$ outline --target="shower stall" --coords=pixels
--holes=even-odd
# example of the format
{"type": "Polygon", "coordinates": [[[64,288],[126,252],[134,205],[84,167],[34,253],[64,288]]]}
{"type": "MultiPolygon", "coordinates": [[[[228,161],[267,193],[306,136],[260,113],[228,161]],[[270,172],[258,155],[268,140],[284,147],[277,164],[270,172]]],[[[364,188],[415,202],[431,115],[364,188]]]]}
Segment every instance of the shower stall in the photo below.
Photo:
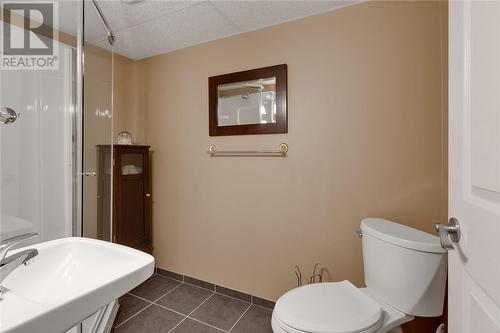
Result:
{"type": "MultiPolygon", "coordinates": [[[[31,232],[38,233],[37,237],[21,244],[23,246],[69,236],[83,236],[111,241],[112,197],[112,160],[97,161],[97,145],[113,145],[113,45],[115,37],[97,1],[75,0],[71,1],[44,1],[49,7],[36,7],[37,2],[1,1],[1,29],[2,37],[0,79],[0,241],[31,232]],[[53,58],[58,65],[50,68],[24,66],[13,68],[7,67],[4,58],[12,57],[9,48],[19,50],[35,44],[50,44],[53,58]],[[100,185],[109,187],[108,195],[97,196],[98,179],[108,179],[106,183],[100,185]],[[98,217],[98,210],[104,206],[109,213],[105,219],[98,217]],[[43,25],[48,28],[41,32],[32,27],[43,25]],[[106,173],[106,177],[98,177],[99,169],[106,173]],[[96,163],[105,163],[108,167],[98,168],[96,163]],[[30,16],[33,11],[40,11],[39,15],[30,16]],[[34,7],[14,7],[19,4],[34,7]],[[52,16],[46,14],[51,10],[52,16]],[[47,24],[46,17],[51,18],[47,24]]],[[[78,331],[95,332],[97,321],[102,320],[103,313],[99,313],[74,329],[78,331]]]]}
{"type": "Polygon", "coordinates": [[[54,71],[18,70],[2,70],[0,74],[0,104],[4,111],[8,108],[16,113],[17,119],[10,123],[0,122],[0,224],[2,240],[30,232],[37,232],[40,238],[33,241],[44,241],[73,235],[72,208],[72,197],[75,163],[73,159],[75,146],[72,138],[75,131],[74,120],[76,101],[75,73],[76,59],[76,51],[69,46],[59,45],[59,69],[54,71]]]}
{"type": "MultiPolygon", "coordinates": [[[[97,197],[97,172],[96,145],[112,145],[113,133],[112,92],[113,86],[113,47],[114,36],[96,1],[55,1],[54,15],[59,16],[58,24],[52,27],[55,31],[53,43],[58,63],[57,69],[0,68],[0,238],[4,239],[28,232],[35,232],[40,235],[33,242],[45,241],[70,236],[83,236],[110,240],[111,234],[97,234],[97,207],[101,205],[111,205],[111,197],[97,197]],[[12,120],[7,120],[10,114],[14,115],[12,120]]],[[[7,20],[5,12],[2,21],[3,31],[8,24],[14,36],[23,36],[23,26],[16,25],[13,12],[7,20]]]]}

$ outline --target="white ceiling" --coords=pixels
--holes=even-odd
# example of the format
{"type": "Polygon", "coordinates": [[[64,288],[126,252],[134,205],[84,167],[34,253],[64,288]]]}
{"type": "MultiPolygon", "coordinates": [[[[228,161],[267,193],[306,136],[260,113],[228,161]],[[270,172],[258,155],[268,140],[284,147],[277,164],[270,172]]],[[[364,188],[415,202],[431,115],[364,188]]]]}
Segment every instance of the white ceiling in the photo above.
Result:
{"type": "MultiPolygon", "coordinates": [[[[105,0],[97,0],[117,37],[114,50],[119,53],[132,59],[141,59],[221,38],[332,10],[361,2],[360,0],[287,1],[277,0],[262,0],[258,1],[198,0],[185,1],[177,0],[145,0],[141,1],[105,0]]],[[[90,1],[86,1],[85,34],[85,39],[102,47],[108,48],[102,22],[98,18],[96,13],[90,1]]],[[[76,35],[76,2],[59,0],[60,11],[59,20],[59,26],[61,30],[76,35]]]]}

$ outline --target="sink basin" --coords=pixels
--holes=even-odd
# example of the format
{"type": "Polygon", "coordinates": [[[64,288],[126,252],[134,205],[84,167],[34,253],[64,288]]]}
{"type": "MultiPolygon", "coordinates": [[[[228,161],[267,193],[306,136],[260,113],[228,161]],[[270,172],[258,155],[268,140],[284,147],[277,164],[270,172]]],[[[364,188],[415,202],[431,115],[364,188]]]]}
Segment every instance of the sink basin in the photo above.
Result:
{"type": "Polygon", "coordinates": [[[2,286],[4,291],[0,297],[0,332],[62,332],[74,326],[107,304],[116,299],[144,281],[152,275],[154,270],[154,258],[146,253],[127,247],[107,242],[87,238],[71,237],[42,243],[24,248],[38,248],[39,254],[29,264],[18,268],[3,281],[2,286]]]}

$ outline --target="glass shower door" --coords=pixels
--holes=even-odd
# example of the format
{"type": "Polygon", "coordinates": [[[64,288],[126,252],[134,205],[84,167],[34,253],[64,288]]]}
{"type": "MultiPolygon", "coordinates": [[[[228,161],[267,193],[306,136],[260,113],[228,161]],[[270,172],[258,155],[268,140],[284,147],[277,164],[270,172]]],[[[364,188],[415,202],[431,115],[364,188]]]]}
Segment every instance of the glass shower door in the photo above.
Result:
{"type": "Polygon", "coordinates": [[[85,25],[84,32],[84,98],[83,125],[84,129],[83,144],[83,236],[102,240],[111,241],[112,227],[112,183],[113,163],[112,155],[113,125],[112,103],[113,87],[113,50],[106,37],[106,32],[103,27],[97,12],[91,1],[86,1],[84,8],[85,25]]]}

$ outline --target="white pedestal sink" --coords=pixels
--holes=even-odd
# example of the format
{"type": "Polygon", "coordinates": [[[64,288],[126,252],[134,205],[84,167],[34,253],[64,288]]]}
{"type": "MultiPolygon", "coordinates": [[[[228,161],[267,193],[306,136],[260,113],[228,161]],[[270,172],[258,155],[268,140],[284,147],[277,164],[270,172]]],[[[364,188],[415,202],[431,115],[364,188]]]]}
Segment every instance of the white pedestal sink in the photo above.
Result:
{"type": "Polygon", "coordinates": [[[154,258],[150,255],[131,248],[107,242],[86,238],[72,237],[42,243],[24,248],[38,248],[39,254],[29,264],[18,268],[5,279],[2,284],[3,292],[0,296],[0,333],[24,332],[51,333],[64,331],[69,329],[141,283],[151,276],[154,270],[154,258]]]}

